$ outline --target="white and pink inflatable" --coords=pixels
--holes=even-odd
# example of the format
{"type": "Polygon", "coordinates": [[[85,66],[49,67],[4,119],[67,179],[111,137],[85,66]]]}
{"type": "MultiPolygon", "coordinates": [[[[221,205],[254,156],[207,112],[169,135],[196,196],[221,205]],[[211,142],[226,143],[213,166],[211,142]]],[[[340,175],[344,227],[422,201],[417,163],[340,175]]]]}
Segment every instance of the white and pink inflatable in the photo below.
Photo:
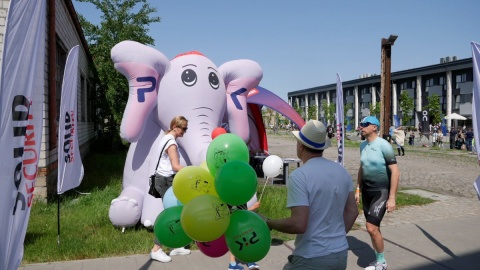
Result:
{"type": "Polygon", "coordinates": [[[182,156],[180,161],[185,165],[200,165],[206,158],[206,152],[211,140],[211,132],[222,124],[228,124],[229,131],[238,135],[245,141],[249,141],[249,122],[247,106],[247,94],[260,83],[263,75],[261,67],[252,60],[233,60],[218,67],[204,55],[195,51],[178,55],[170,61],[158,50],[133,41],[122,41],[111,49],[111,56],[116,70],[122,73],[129,81],[129,95],[121,125],[120,134],[123,139],[131,143],[124,168],[123,189],[119,197],[112,201],[109,213],[110,219],[115,226],[126,227],[134,226],[140,220],[145,227],[152,226],[157,216],[163,209],[161,199],[156,199],[148,194],[148,177],[154,172],[161,146],[158,144],[173,117],[179,115],[185,116],[189,122],[188,132],[178,142],[182,156]]]}

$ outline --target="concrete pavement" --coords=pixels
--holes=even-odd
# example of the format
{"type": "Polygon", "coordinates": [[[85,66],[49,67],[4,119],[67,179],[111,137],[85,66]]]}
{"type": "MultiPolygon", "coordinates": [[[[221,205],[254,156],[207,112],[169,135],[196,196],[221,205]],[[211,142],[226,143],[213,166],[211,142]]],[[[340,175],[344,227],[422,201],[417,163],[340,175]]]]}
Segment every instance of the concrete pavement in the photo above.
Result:
{"type": "MultiPolygon", "coordinates": [[[[426,270],[447,269],[480,270],[480,203],[477,199],[443,195],[419,190],[414,190],[410,192],[438,200],[430,205],[405,207],[387,215],[382,224],[382,232],[385,238],[385,255],[390,269],[403,269],[426,270]]],[[[189,256],[174,256],[171,263],[161,263],[150,260],[147,254],[143,254],[124,257],[106,258],[87,260],[25,265],[18,270],[61,270],[65,269],[84,270],[91,269],[114,270],[149,269],[155,270],[182,269],[227,269],[228,257],[210,258],[197,251],[193,251],[189,256]]],[[[347,269],[361,269],[375,258],[368,234],[363,228],[348,233],[349,248],[348,265],[347,269]]],[[[282,269],[294,245],[293,240],[277,246],[272,246],[268,255],[258,263],[262,269],[282,269]]],[[[360,216],[357,222],[364,224],[360,216]]]]}

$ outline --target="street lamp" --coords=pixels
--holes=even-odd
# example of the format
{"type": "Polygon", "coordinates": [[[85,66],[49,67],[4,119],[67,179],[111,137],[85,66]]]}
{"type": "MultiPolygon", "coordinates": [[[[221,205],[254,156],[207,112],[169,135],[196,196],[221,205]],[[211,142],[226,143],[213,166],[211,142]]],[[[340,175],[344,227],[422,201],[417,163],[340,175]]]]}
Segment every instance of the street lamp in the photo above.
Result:
{"type": "Polygon", "coordinates": [[[390,35],[389,38],[382,38],[381,43],[381,92],[380,101],[381,105],[380,116],[381,130],[380,135],[386,138],[389,134],[390,121],[391,103],[391,47],[397,39],[398,35],[390,35]]]}

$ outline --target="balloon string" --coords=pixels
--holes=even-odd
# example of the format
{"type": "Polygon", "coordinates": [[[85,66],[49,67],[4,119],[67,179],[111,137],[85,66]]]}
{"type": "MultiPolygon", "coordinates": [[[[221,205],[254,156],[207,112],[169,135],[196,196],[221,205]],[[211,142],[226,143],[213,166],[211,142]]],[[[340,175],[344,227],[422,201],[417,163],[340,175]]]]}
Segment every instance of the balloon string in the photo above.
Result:
{"type": "Polygon", "coordinates": [[[239,209],[244,210],[248,210],[248,207],[246,206],[241,205],[237,206],[238,208],[239,209]]]}
{"type": "MultiPolygon", "coordinates": [[[[264,186],[262,190],[262,192],[260,196],[260,199],[257,201],[261,202],[264,192],[265,188],[266,188],[266,184],[268,183],[269,178],[271,178],[271,177],[267,177],[266,182],[265,180],[264,186]]],[[[273,182],[273,178],[272,177],[272,182],[273,182]]]]}

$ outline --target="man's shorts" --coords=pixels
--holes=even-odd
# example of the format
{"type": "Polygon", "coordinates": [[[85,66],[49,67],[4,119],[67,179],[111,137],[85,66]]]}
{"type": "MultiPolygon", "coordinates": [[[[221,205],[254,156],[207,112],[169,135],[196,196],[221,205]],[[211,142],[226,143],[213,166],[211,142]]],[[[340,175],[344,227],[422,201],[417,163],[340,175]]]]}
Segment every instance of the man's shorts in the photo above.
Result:
{"type": "Polygon", "coordinates": [[[389,189],[380,189],[376,190],[362,190],[362,199],[364,215],[367,222],[379,227],[382,220],[386,211],[386,204],[388,199],[389,193],[389,189]]]}
{"type": "Polygon", "coordinates": [[[305,258],[300,256],[292,255],[288,255],[288,262],[284,265],[283,270],[295,270],[314,269],[318,270],[339,269],[346,269],[347,264],[348,249],[343,251],[320,257],[310,258],[305,258]]]}

